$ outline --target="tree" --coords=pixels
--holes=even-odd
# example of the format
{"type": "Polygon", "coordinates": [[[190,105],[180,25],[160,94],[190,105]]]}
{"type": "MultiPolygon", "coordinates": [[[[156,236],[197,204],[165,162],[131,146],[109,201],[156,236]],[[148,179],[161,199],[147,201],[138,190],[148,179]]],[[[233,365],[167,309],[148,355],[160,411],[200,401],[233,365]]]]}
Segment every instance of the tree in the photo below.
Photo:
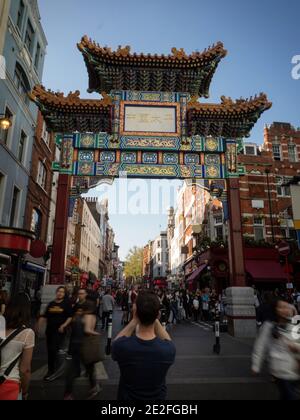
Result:
{"type": "Polygon", "coordinates": [[[138,278],[141,278],[143,274],[143,252],[144,252],[143,248],[133,247],[129,252],[126,258],[125,263],[125,275],[127,280],[136,282],[138,278]]]}

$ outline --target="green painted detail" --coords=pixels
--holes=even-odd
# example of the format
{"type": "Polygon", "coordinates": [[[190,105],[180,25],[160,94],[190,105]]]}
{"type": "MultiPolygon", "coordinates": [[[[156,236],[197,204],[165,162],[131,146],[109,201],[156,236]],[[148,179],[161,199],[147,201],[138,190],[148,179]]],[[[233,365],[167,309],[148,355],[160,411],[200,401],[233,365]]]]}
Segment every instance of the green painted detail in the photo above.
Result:
{"type": "Polygon", "coordinates": [[[238,169],[238,173],[241,177],[242,176],[247,174],[245,166],[239,165],[237,169],[238,169]]]}
{"type": "Polygon", "coordinates": [[[61,146],[64,136],[60,134],[57,134],[55,137],[55,141],[56,145],[61,146]]]}
{"type": "Polygon", "coordinates": [[[239,138],[238,140],[237,138],[237,153],[239,154],[243,152],[244,148],[244,142],[243,138],[239,138]]]}
{"type": "Polygon", "coordinates": [[[60,163],[58,162],[53,162],[52,165],[52,170],[58,172],[56,171],[60,171],[61,167],[60,169],[60,163]]]}

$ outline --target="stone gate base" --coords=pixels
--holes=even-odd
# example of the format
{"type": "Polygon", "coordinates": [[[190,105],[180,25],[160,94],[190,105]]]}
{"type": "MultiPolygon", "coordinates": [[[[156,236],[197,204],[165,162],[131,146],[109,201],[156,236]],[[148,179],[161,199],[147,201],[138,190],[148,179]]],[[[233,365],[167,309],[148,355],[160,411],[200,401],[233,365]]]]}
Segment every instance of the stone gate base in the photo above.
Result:
{"type": "Polygon", "coordinates": [[[254,300],[254,289],[247,287],[231,287],[226,290],[226,314],[228,318],[228,331],[231,336],[242,338],[255,338],[257,334],[256,319],[256,314],[254,300]]]}

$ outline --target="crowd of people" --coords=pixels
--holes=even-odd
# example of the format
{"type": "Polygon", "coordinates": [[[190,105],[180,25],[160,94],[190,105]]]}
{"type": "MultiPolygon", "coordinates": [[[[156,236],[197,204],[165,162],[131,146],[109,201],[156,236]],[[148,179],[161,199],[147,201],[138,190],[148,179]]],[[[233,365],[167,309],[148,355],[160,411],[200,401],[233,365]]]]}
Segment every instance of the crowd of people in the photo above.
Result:
{"type": "MultiPolygon", "coordinates": [[[[174,291],[170,291],[162,289],[156,289],[155,292],[159,299],[163,316],[163,322],[167,324],[179,324],[183,321],[212,321],[215,317],[216,305],[220,303],[221,309],[225,309],[221,297],[217,295],[216,290],[207,288],[193,292],[186,289],[181,289],[174,291]]],[[[132,306],[135,301],[138,291],[138,287],[132,287],[131,290],[122,290],[117,293],[117,301],[119,302],[123,312],[122,323],[124,325],[128,323],[130,319],[130,315],[132,306]]]]}
{"type": "MultiPolygon", "coordinates": [[[[86,288],[74,289],[71,293],[66,287],[57,288],[55,298],[41,315],[32,329],[32,310],[30,301],[25,294],[17,296],[9,303],[3,294],[0,300],[0,309],[6,320],[6,338],[0,342],[0,400],[28,399],[32,359],[36,338],[45,330],[48,360],[48,371],[43,380],[50,382],[65,374],[65,400],[74,400],[73,391],[75,378],[80,377],[83,368],[90,384],[88,399],[96,398],[102,388],[96,373],[98,363],[104,360],[104,339],[99,330],[108,328],[109,316],[117,306],[122,310],[121,324],[124,328],[113,341],[112,352],[113,359],[119,364],[121,375],[119,390],[119,399],[164,399],[166,394],[166,375],[170,366],[174,363],[176,351],[166,326],[188,322],[207,322],[214,321],[217,309],[224,316],[226,312],[226,297],[224,293],[218,295],[216,290],[207,288],[193,292],[185,289],[173,291],[158,289],[149,292],[137,286],[133,286],[128,289],[95,289],[90,285],[86,288]]],[[[278,291],[262,293],[254,289],[257,324],[260,331],[254,348],[252,370],[255,375],[261,372],[264,361],[268,360],[270,372],[275,379],[283,400],[291,400],[299,398],[300,372],[300,344],[290,339],[293,326],[291,321],[300,311],[300,294],[296,291],[282,292],[278,291]]]]}

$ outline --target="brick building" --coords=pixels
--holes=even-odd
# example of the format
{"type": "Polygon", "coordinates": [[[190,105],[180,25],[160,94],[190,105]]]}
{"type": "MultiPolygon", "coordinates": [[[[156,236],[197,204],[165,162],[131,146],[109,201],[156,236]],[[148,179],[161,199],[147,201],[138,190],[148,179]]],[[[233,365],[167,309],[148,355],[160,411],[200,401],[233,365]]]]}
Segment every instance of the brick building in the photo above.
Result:
{"type": "MultiPolygon", "coordinates": [[[[24,221],[24,229],[34,232],[36,239],[42,241],[45,245],[45,250],[52,242],[52,238],[48,238],[50,217],[53,181],[52,161],[53,163],[56,148],[54,135],[47,132],[45,123],[40,112],[38,114],[36,131],[33,142],[30,173],[26,201],[26,205],[24,221]]],[[[38,289],[43,283],[47,281],[47,258],[42,257],[38,258],[34,258],[29,254],[24,257],[22,274],[24,283],[30,289],[38,289]]]]}
{"type": "Polygon", "coordinates": [[[282,239],[296,239],[296,233],[294,228],[290,187],[286,185],[292,178],[300,173],[300,129],[296,129],[288,123],[276,122],[264,129],[264,143],[261,149],[256,144],[246,143],[244,147],[244,154],[239,156],[240,163],[245,166],[247,175],[240,178],[241,203],[244,235],[256,241],[265,240],[269,242],[276,242],[282,239]]]}
{"type": "Polygon", "coordinates": [[[39,239],[46,243],[47,241],[47,234],[50,211],[51,198],[53,174],[52,169],[52,162],[54,161],[55,147],[55,140],[53,135],[48,133],[42,116],[39,112],[38,116],[36,134],[34,138],[33,148],[31,162],[30,178],[29,181],[25,215],[25,229],[33,231],[37,239],[39,239]]]}
{"type": "MultiPolygon", "coordinates": [[[[291,189],[287,183],[300,174],[300,130],[293,127],[288,123],[275,122],[264,129],[264,143],[260,146],[255,143],[245,142],[242,153],[238,157],[240,165],[245,167],[245,175],[240,177],[240,191],[242,226],[244,239],[245,266],[249,285],[255,284],[259,287],[266,288],[274,284],[283,286],[290,280],[296,283],[300,281],[299,258],[296,241],[297,235],[294,225],[292,206],[291,189]],[[282,240],[290,241],[292,252],[289,258],[289,268],[281,259],[275,246],[282,240]]],[[[201,189],[194,190],[184,184],[178,195],[178,204],[175,214],[174,234],[171,243],[171,266],[173,275],[183,266],[186,282],[194,287],[206,284],[201,281],[201,276],[206,275],[206,282],[208,277],[206,268],[209,267],[213,285],[221,290],[229,284],[229,267],[227,241],[228,237],[228,209],[226,205],[226,194],[222,194],[218,197],[201,189]]]]}

